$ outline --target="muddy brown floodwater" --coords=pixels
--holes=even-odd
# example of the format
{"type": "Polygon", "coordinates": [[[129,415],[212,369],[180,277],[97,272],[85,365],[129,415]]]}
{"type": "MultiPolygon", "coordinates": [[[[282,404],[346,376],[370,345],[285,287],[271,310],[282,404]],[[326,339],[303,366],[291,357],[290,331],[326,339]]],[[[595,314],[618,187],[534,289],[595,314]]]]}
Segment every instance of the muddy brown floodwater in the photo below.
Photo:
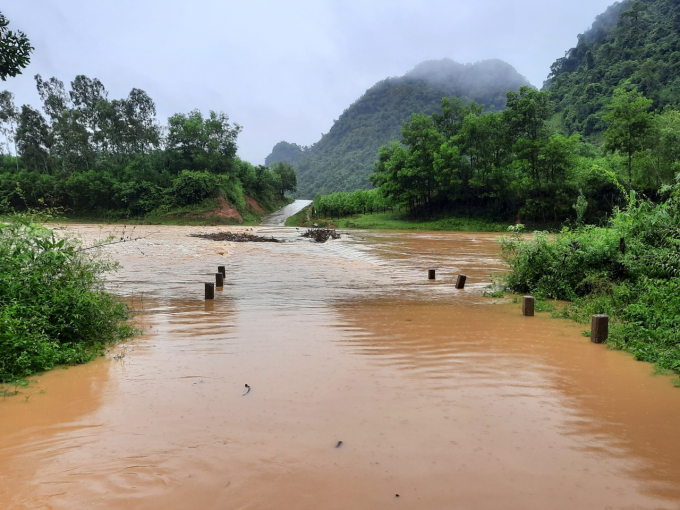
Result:
{"type": "MultiPolygon", "coordinates": [[[[508,509],[675,509],[680,507],[680,393],[665,376],[653,376],[652,366],[588,342],[578,324],[544,317],[522,318],[519,305],[480,296],[491,274],[503,271],[495,236],[486,234],[354,232],[322,245],[301,239],[295,229],[263,228],[254,231],[287,240],[279,245],[217,242],[188,237],[189,232],[215,232],[217,228],[173,227],[137,227],[150,237],[106,248],[123,266],[109,284],[138,311],[137,322],[145,333],[94,363],[39,375],[15,397],[0,399],[0,509],[508,509]],[[227,265],[227,284],[213,303],[203,301],[203,281],[211,281],[217,265],[227,265]],[[454,276],[467,273],[469,285],[462,291],[454,290],[454,276]],[[437,281],[427,281],[427,269],[437,268],[437,281]]],[[[87,239],[104,236],[109,228],[71,226],[87,239]]]]}

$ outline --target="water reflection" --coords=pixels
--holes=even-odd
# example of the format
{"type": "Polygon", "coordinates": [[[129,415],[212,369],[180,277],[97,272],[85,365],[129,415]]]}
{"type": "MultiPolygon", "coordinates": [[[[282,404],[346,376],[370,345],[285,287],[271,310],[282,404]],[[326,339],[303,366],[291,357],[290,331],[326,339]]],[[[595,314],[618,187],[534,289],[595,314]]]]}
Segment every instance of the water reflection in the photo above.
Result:
{"type": "MultiPolygon", "coordinates": [[[[473,304],[447,303],[424,306],[420,300],[409,301],[402,298],[397,302],[390,299],[348,302],[337,305],[335,326],[344,332],[342,344],[355,353],[373,358],[376,367],[393,367],[402,371],[425,391],[421,399],[436,408],[453,404],[457,410],[487,408],[495,410],[473,426],[487,428],[492,432],[487,441],[496,451],[513,444],[500,431],[510,426],[541,438],[531,446],[535,451],[542,448],[577,451],[584,457],[577,462],[581,471],[597,470],[599,481],[606,486],[626,478],[643,493],[671,501],[680,501],[680,477],[672,467],[680,456],[680,446],[674,439],[680,414],[677,392],[665,377],[653,377],[651,365],[634,362],[629,356],[591,345],[579,334],[581,326],[542,317],[530,319],[521,316],[518,305],[502,305],[491,309],[473,304]],[[518,426],[516,411],[520,408],[523,416],[533,415],[529,423],[518,426]],[[585,467],[594,459],[598,465],[585,467]]],[[[563,461],[557,461],[546,470],[563,470],[563,461]]]]}

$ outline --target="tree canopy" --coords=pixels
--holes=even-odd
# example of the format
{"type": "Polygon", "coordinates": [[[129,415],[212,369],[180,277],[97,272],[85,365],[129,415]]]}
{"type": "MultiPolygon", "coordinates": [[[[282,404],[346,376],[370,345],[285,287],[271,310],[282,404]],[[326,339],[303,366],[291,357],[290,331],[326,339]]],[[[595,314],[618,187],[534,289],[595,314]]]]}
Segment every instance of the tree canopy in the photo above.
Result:
{"type": "Polygon", "coordinates": [[[662,184],[672,184],[679,169],[680,111],[649,112],[651,101],[635,90],[616,89],[603,119],[607,126],[604,149],[613,155],[608,156],[576,134],[565,136],[551,121],[555,106],[548,92],[524,87],[518,92],[510,91],[507,95],[507,107],[503,112],[486,113],[474,102],[467,104],[457,98],[443,98],[441,114],[415,114],[403,125],[401,139],[381,147],[371,180],[392,205],[407,207],[413,215],[430,215],[439,211],[451,211],[490,216],[508,221],[559,222],[575,216],[582,220],[587,209],[589,220],[601,218],[613,209],[626,194],[625,187],[653,194],[662,184]]]}
{"type": "Polygon", "coordinates": [[[615,3],[596,19],[591,28],[578,36],[577,45],[554,63],[543,89],[551,91],[560,122],[569,133],[577,132],[599,141],[608,124],[603,116],[616,88],[636,89],[652,102],[652,109],[659,110],[668,107],[680,109],[680,4],[674,0],[623,0],[615,3]]]}

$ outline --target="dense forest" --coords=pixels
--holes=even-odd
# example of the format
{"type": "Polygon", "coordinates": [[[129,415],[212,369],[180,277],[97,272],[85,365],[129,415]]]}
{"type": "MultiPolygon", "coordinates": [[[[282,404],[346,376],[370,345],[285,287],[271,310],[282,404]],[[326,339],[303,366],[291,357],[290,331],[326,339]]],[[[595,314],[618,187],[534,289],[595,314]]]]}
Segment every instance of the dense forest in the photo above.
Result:
{"type": "Polygon", "coordinates": [[[598,17],[589,30],[579,35],[577,45],[554,63],[543,90],[549,90],[557,105],[556,111],[559,119],[568,133],[576,132],[598,140],[607,126],[602,116],[616,88],[623,87],[629,90],[634,87],[652,101],[652,108],[659,111],[668,106],[674,109],[680,108],[680,3],[672,0],[625,0],[614,4],[598,17]]]}
{"type": "Polygon", "coordinates": [[[27,105],[17,107],[10,92],[0,92],[0,209],[7,211],[43,207],[60,208],[70,215],[117,218],[141,217],[150,214],[160,217],[168,214],[214,207],[218,196],[222,196],[242,214],[249,212],[245,194],[253,195],[265,208],[280,205],[284,192],[295,189],[296,174],[289,165],[255,166],[236,157],[237,138],[242,127],[230,123],[227,115],[211,111],[207,116],[197,110],[171,116],[166,127],[157,123],[155,103],[144,91],[134,88],[125,99],[110,99],[104,85],[97,79],[77,75],[68,88],[57,78],[44,79],[37,74],[36,84],[42,103],[42,111],[27,105]]]}
{"type": "Polygon", "coordinates": [[[512,66],[497,59],[470,64],[460,64],[449,59],[424,62],[402,77],[383,80],[370,89],[335,121],[330,131],[312,146],[307,148],[285,142],[277,144],[265,163],[284,162],[294,165],[298,178],[298,196],[311,197],[318,193],[326,193],[372,187],[369,179],[379,148],[399,136],[402,124],[414,113],[422,112],[427,115],[440,111],[441,97],[456,96],[468,101],[475,101],[486,106],[487,111],[496,111],[505,108],[506,92],[510,90],[518,90],[529,83],[512,66]]]}

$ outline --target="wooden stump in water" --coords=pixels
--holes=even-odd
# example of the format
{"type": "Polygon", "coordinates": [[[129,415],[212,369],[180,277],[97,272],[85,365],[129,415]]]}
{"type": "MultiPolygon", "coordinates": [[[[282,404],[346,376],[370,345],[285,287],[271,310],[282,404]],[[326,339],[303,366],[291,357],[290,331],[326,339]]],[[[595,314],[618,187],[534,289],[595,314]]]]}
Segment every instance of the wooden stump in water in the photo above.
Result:
{"type": "Polygon", "coordinates": [[[224,286],[224,276],[222,272],[217,272],[219,273],[215,273],[216,281],[216,287],[220,288],[224,286]]]}
{"type": "Polygon", "coordinates": [[[598,344],[605,343],[608,337],[609,325],[609,317],[606,315],[592,315],[591,334],[591,342],[598,344]]]}
{"type": "Polygon", "coordinates": [[[466,275],[459,275],[457,279],[456,285],[456,289],[464,289],[466,282],[466,275]]]}
{"type": "Polygon", "coordinates": [[[226,279],[226,267],[224,266],[218,266],[218,272],[219,272],[223,275],[223,279],[226,279]]]}
{"type": "Polygon", "coordinates": [[[213,300],[215,297],[215,284],[213,283],[207,283],[206,281],[205,286],[205,299],[208,300],[213,300]]]}
{"type": "Polygon", "coordinates": [[[523,296],[523,306],[522,310],[524,316],[533,317],[534,315],[535,301],[534,297],[530,296],[523,296]]]}
{"type": "Polygon", "coordinates": [[[431,280],[435,280],[435,273],[436,273],[435,269],[432,269],[428,270],[428,279],[431,280]]]}

